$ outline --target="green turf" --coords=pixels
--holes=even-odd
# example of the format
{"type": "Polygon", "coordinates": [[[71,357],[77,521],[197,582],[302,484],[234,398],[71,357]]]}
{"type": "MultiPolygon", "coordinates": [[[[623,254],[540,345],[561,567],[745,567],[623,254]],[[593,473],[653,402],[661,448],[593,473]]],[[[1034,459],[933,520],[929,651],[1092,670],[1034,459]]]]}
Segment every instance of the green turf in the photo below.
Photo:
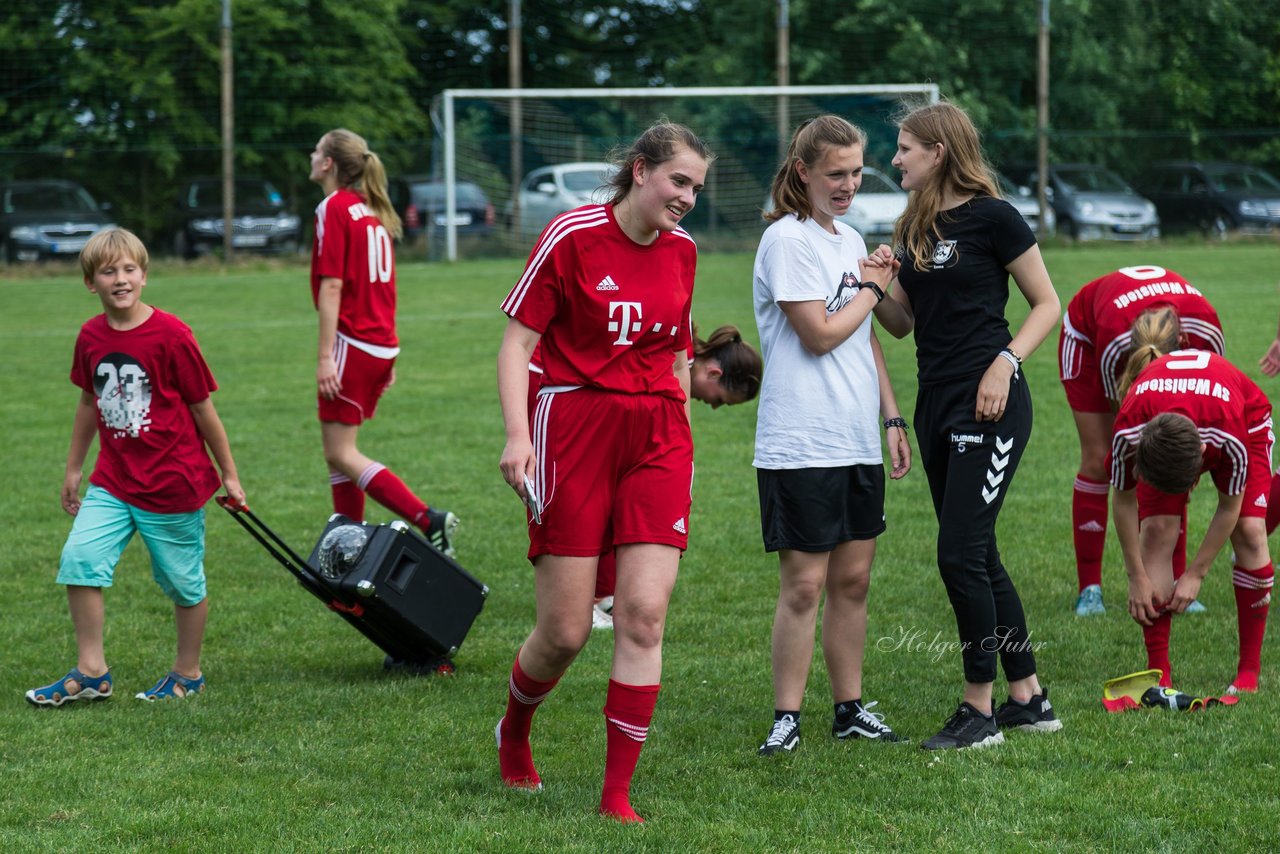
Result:
{"type": "MultiPolygon", "coordinates": [[[[204,662],[210,688],[196,700],[148,706],[131,699],[172,665],[172,610],[152,581],[142,546],[130,546],[107,598],[107,648],[118,690],[110,702],[46,711],[28,707],[21,692],[62,675],[75,658],[63,591],[52,582],[69,521],[57,505],[76,391],[66,379],[76,330],[99,306],[72,273],[25,273],[0,280],[0,390],[5,431],[0,520],[0,849],[29,850],[81,847],[144,850],[703,851],[1276,849],[1278,688],[1274,641],[1264,650],[1263,692],[1232,709],[1185,716],[1155,712],[1106,715],[1099,704],[1103,679],[1142,668],[1141,633],[1122,609],[1125,588],[1115,543],[1108,545],[1104,584],[1110,611],[1102,618],[1076,620],[1069,500],[1078,454],[1050,340],[1026,362],[1036,406],[1036,431],[1001,518],[1001,551],[1024,598],[1044,680],[1067,727],[1057,735],[1013,734],[995,751],[935,756],[907,746],[835,742],[825,736],[831,702],[821,657],[816,656],[805,701],[804,740],[797,754],[763,762],[754,755],[771,719],[769,632],[776,590],[776,559],[760,549],[752,454],[755,406],[694,410],[698,470],[690,541],[668,621],[663,692],[632,792],[646,827],[620,827],[595,817],[603,756],[602,705],[611,651],[610,636],[598,632],[536,719],[534,750],[547,789],[536,795],[506,791],[499,783],[491,729],[503,710],[510,660],[534,619],[522,508],[497,471],[503,438],[494,380],[495,355],[504,321],[496,306],[520,271],[516,260],[404,266],[400,271],[402,353],[396,382],[361,444],[429,499],[463,518],[458,558],[494,591],[447,680],[384,675],[379,651],[304,591],[218,508],[209,510],[208,560],[211,612],[204,662]]],[[[252,507],[296,546],[309,549],[330,508],[313,402],[314,319],[304,266],[252,265],[232,272],[157,261],[146,296],[192,325],[221,386],[214,400],[227,427],[252,507]]],[[[874,571],[865,685],[896,730],[918,741],[934,732],[959,699],[960,673],[953,619],[933,562],[935,526],[921,469],[888,488],[888,521],[874,571]]],[[[1119,266],[1155,262],[1177,270],[1203,289],[1222,314],[1230,356],[1256,379],[1258,358],[1276,331],[1280,254],[1273,243],[1049,248],[1045,258],[1064,302],[1083,282],[1119,266]]],[[[1222,690],[1234,673],[1236,630],[1228,561],[1223,555],[1201,591],[1209,613],[1176,621],[1172,649],[1181,687],[1200,694],[1222,690]]],[[[703,256],[694,311],[706,327],[736,321],[753,340],[750,255],[703,256]]],[[[914,393],[913,347],[884,337],[896,389],[910,420],[914,393]]],[[[1200,494],[1193,507],[1193,540],[1202,532],[1213,497],[1200,494]]]]}

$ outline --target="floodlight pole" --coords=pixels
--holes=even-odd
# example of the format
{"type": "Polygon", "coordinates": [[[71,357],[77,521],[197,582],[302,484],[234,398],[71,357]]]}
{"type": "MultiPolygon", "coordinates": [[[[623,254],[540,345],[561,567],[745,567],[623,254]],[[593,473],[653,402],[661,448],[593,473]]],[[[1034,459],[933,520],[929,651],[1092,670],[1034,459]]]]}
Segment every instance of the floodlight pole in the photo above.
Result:
{"type": "Polygon", "coordinates": [[[221,37],[221,112],[223,207],[223,236],[224,262],[232,261],[233,255],[234,184],[234,115],[231,0],[222,0],[221,37]]]}
{"type": "Polygon", "coordinates": [[[1037,198],[1040,210],[1039,229],[1041,238],[1048,236],[1047,217],[1048,146],[1049,40],[1049,16],[1050,0],[1041,0],[1041,10],[1038,33],[1037,117],[1037,198]]]}

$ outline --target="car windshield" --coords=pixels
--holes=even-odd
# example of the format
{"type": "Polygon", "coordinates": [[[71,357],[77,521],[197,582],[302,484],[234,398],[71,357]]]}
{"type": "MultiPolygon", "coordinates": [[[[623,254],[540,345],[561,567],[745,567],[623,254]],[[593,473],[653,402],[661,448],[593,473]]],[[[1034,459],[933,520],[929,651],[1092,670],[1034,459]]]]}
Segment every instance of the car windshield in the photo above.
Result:
{"type": "MultiPolygon", "coordinates": [[[[444,206],[446,199],[446,184],[439,182],[412,185],[415,203],[430,206],[444,206]]],[[[487,203],[487,199],[477,185],[469,183],[460,183],[456,185],[455,193],[456,203],[462,205],[483,205],[487,203]]]]}
{"type": "Polygon", "coordinates": [[[567,190],[577,193],[590,193],[604,185],[608,179],[608,171],[601,169],[594,168],[562,172],[562,182],[567,190]]]}
{"type": "Polygon", "coordinates": [[[904,192],[880,174],[876,173],[864,172],[862,182],[857,194],[895,194],[904,192]]]}
{"type": "MultiPolygon", "coordinates": [[[[271,182],[251,179],[236,179],[235,184],[235,194],[237,204],[265,205],[271,207],[283,207],[283,198],[271,182]]],[[[222,205],[223,198],[221,181],[196,182],[189,187],[187,202],[189,207],[217,207],[222,205]]]]}
{"type": "Polygon", "coordinates": [[[77,186],[42,185],[33,187],[17,187],[9,189],[5,196],[5,213],[46,211],[54,212],[97,213],[98,207],[86,190],[77,186]]]}
{"type": "Polygon", "coordinates": [[[1246,169],[1227,168],[1218,170],[1210,169],[1206,170],[1209,178],[1216,190],[1220,192],[1249,191],[1260,191],[1275,192],[1280,191],[1280,182],[1268,173],[1258,169],[1246,169]]]}
{"type": "Polygon", "coordinates": [[[1057,176],[1070,192],[1091,192],[1132,194],[1133,190],[1117,176],[1108,171],[1099,169],[1065,169],[1057,171],[1057,176]]]}

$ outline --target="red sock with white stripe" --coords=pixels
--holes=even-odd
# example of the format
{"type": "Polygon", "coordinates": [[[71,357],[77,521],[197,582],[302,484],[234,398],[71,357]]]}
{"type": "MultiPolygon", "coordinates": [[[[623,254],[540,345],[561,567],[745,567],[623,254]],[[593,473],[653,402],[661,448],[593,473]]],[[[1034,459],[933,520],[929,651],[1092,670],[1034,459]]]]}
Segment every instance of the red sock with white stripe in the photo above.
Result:
{"type": "Polygon", "coordinates": [[[1101,585],[1102,561],[1106,535],[1109,483],[1095,481],[1078,474],[1073,486],[1072,507],[1073,539],[1076,558],[1079,590],[1083,591],[1088,585],[1101,585]]]}
{"type": "Polygon", "coordinates": [[[599,813],[623,822],[641,822],[645,821],[631,807],[629,797],[631,781],[653,716],[660,685],[637,686],[624,684],[610,679],[604,711],[606,723],[607,747],[604,781],[599,813]]]}
{"type": "Polygon", "coordinates": [[[1160,669],[1162,676],[1159,684],[1163,687],[1172,687],[1171,670],[1169,655],[1169,642],[1171,622],[1171,616],[1170,612],[1164,612],[1154,621],[1152,626],[1142,626],[1147,655],[1147,669],[1160,669]]]}
{"type": "Polygon", "coordinates": [[[330,480],[334,512],[345,516],[355,521],[360,521],[364,520],[365,494],[358,486],[346,476],[338,472],[330,472],[330,480]]]}
{"type": "Polygon", "coordinates": [[[1247,570],[1237,565],[1233,570],[1233,588],[1236,600],[1240,646],[1237,673],[1232,685],[1239,692],[1256,692],[1261,660],[1261,654],[1270,602],[1270,595],[1274,580],[1274,570],[1272,562],[1258,569],[1247,570]]]}
{"type": "Polygon", "coordinates": [[[426,517],[427,505],[410,490],[399,477],[380,463],[372,462],[362,473],[358,481],[358,486],[377,502],[403,518],[420,527],[424,527],[426,517]]]}
{"type": "Polygon", "coordinates": [[[559,681],[559,676],[545,682],[532,679],[521,669],[518,651],[510,677],[507,710],[496,731],[500,768],[503,780],[509,787],[537,789],[542,785],[533,764],[529,739],[532,717],[540,704],[559,681]]]}

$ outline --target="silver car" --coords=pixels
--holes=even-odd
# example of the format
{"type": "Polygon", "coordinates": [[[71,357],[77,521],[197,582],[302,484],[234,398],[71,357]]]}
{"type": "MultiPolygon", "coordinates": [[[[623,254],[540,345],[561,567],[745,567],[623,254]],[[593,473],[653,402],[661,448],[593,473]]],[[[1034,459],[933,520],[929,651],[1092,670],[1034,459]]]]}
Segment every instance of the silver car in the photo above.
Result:
{"type": "Polygon", "coordinates": [[[604,202],[608,195],[606,184],[617,168],[607,162],[571,162],[549,166],[534,170],[527,174],[520,184],[518,230],[522,238],[536,237],[551,219],[560,214],[586,204],[604,202]]]}
{"type": "Polygon", "coordinates": [[[1065,235],[1082,241],[1103,239],[1127,241],[1157,239],[1160,235],[1160,221],[1154,204],[1136,192],[1116,174],[1104,168],[1087,164],[1061,164],[1049,167],[1049,184],[1045,192],[1057,218],[1059,230],[1065,235]]]}

